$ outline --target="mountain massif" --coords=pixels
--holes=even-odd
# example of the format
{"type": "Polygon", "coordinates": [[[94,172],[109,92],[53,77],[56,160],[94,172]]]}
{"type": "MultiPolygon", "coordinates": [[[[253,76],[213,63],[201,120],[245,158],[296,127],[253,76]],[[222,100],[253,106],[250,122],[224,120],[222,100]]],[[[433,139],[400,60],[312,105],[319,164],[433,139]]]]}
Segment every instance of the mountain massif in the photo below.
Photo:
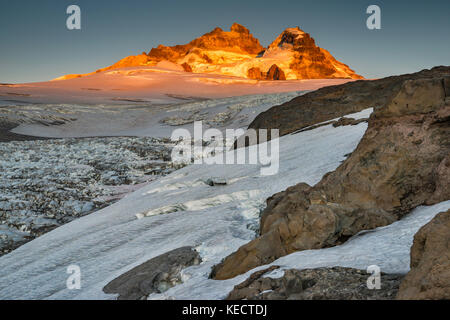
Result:
{"type": "MultiPolygon", "coordinates": [[[[184,45],[167,46],[161,45],[139,55],[125,57],[111,66],[98,70],[94,73],[125,67],[148,66],[153,66],[188,72],[217,74],[261,80],[328,79],[332,78],[357,79],[364,78],[357,74],[345,64],[338,61],[326,50],[317,46],[313,38],[298,27],[285,29],[266,49],[261,45],[258,39],[253,36],[248,29],[234,22],[229,31],[225,31],[218,27],[184,45]]],[[[88,75],[73,74],[61,77],[54,80],[64,80],[88,75]]]]}

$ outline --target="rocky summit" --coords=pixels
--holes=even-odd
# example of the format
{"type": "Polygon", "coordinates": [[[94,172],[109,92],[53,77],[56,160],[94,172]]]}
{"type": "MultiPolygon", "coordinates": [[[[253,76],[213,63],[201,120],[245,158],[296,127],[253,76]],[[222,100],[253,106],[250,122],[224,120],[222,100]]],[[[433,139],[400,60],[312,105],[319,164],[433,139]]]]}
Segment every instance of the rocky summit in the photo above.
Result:
{"type": "Polygon", "coordinates": [[[183,72],[206,73],[219,74],[259,80],[329,79],[333,78],[356,79],[364,79],[345,64],[338,61],[326,50],[317,46],[314,39],[310,35],[299,28],[286,28],[266,49],[261,45],[258,39],[253,36],[247,28],[235,22],[227,32],[218,27],[186,44],[171,46],[160,45],[146,53],[138,55],[125,57],[109,67],[103,68],[89,74],[78,74],[66,75],[54,80],[64,80],[124,67],[151,66],[174,69],[183,72]]]}
{"type": "Polygon", "coordinates": [[[369,120],[368,129],[354,152],[333,172],[326,174],[319,183],[312,187],[305,183],[300,183],[270,197],[267,201],[267,208],[262,212],[260,222],[260,236],[237,250],[213,269],[212,276],[216,279],[227,279],[247,271],[255,267],[269,263],[280,257],[299,250],[317,249],[338,245],[360,231],[387,225],[401,218],[419,205],[430,205],[444,201],[450,198],[450,112],[450,76],[404,81],[400,89],[393,93],[387,104],[375,108],[369,120]]]}

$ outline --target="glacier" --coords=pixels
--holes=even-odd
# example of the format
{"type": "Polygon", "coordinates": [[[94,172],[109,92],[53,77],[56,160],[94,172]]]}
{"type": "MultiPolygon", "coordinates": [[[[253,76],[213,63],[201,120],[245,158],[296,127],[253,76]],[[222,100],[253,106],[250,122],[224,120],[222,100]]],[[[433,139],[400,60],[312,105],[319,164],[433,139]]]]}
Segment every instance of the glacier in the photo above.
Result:
{"type": "MultiPolygon", "coordinates": [[[[259,267],[235,278],[223,281],[208,279],[211,267],[255,237],[260,212],[265,206],[266,198],[299,182],[305,182],[313,186],[328,172],[335,170],[356,147],[367,128],[367,122],[352,126],[334,127],[330,125],[281,137],[279,173],[271,176],[261,176],[259,165],[190,165],[146,185],[110,206],[62,226],[28,243],[0,258],[0,299],[114,299],[116,295],[107,295],[101,290],[107,283],[129,270],[154,257],[182,246],[194,246],[202,256],[202,264],[182,270],[183,283],[161,294],[151,294],[148,299],[223,299],[234,286],[247,278],[249,274],[266,266],[259,267]],[[81,272],[81,290],[70,290],[66,288],[67,268],[71,265],[79,265],[81,272]],[[227,181],[227,185],[211,186],[204,182],[211,177],[218,177],[227,181]]],[[[415,232],[439,212],[450,208],[450,200],[433,206],[417,208],[403,219],[388,226],[359,233],[340,246],[324,249],[297,252],[281,258],[271,263],[283,267],[270,276],[278,276],[287,268],[305,268],[327,266],[344,266],[364,269],[373,264],[378,264],[383,272],[394,273],[406,273],[409,269],[409,251],[415,232]]],[[[347,115],[354,118],[365,117],[372,111],[368,109],[356,114],[347,115]]],[[[229,152],[246,152],[241,149],[229,152]]]]}

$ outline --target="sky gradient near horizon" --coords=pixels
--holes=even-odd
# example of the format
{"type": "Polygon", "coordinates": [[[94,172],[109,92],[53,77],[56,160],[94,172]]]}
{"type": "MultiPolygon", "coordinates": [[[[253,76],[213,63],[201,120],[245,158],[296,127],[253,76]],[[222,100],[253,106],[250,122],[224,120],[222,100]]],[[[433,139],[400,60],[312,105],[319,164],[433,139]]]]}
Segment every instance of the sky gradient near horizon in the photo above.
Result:
{"type": "Polygon", "coordinates": [[[450,65],[450,1],[426,0],[391,0],[387,1],[349,0],[344,1],[326,0],[265,1],[259,0],[193,0],[189,1],[101,0],[22,0],[12,1],[0,0],[0,83],[13,83],[45,81],[67,74],[91,72],[114,63],[123,57],[146,52],[160,44],[171,45],[186,43],[218,26],[227,31],[234,21],[246,26],[254,36],[258,38],[263,46],[269,45],[285,28],[298,26],[314,38],[317,45],[329,51],[338,60],[347,64],[358,73],[367,78],[377,78],[396,74],[409,73],[439,65],[450,65]],[[81,7],[81,30],[67,30],[66,25],[66,7],[75,3],[81,7]],[[366,7],[374,3],[381,7],[381,30],[367,30],[366,25],[366,7]]]}

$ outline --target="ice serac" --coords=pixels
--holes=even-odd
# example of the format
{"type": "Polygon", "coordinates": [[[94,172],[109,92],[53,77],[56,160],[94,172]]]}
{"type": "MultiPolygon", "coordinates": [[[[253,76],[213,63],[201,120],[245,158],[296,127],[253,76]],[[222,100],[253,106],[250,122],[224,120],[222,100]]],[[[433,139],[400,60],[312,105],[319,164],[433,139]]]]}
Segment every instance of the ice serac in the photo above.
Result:
{"type": "MultiPolygon", "coordinates": [[[[263,80],[324,79],[328,78],[363,79],[346,65],[338,61],[327,51],[316,46],[314,39],[298,28],[289,28],[282,32],[268,48],[263,48],[258,39],[253,36],[247,28],[235,22],[228,32],[218,27],[186,44],[172,46],[160,45],[146,53],[127,57],[108,67],[98,70],[94,73],[125,67],[148,66],[154,66],[163,61],[168,61],[180,65],[187,72],[216,74],[263,80]]],[[[76,78],[84,75],[73,74],[54,79],[59,80],[76,78]]]]}
{"type": "Polygon", "coordinates": [[[269,263],[280,257],[299,250],[318,249],[337,245],[361,231],[387,225],[401,218],[419,205],[430,205],[450,199],[450,106],[448,86],[449,78],[407,80],[386,105],[375,109],[369,120],[368,129],[356,149],[345,162],[334,171],[325,175],[319,183],[312,187],[305,183],[300,183],[270,197],[267,201],[267,208],[261,213],[260,236],[242,247],[214,268],[212,275],[215,279],[228,279],[245,272],[255,267],[269,263]]]}

